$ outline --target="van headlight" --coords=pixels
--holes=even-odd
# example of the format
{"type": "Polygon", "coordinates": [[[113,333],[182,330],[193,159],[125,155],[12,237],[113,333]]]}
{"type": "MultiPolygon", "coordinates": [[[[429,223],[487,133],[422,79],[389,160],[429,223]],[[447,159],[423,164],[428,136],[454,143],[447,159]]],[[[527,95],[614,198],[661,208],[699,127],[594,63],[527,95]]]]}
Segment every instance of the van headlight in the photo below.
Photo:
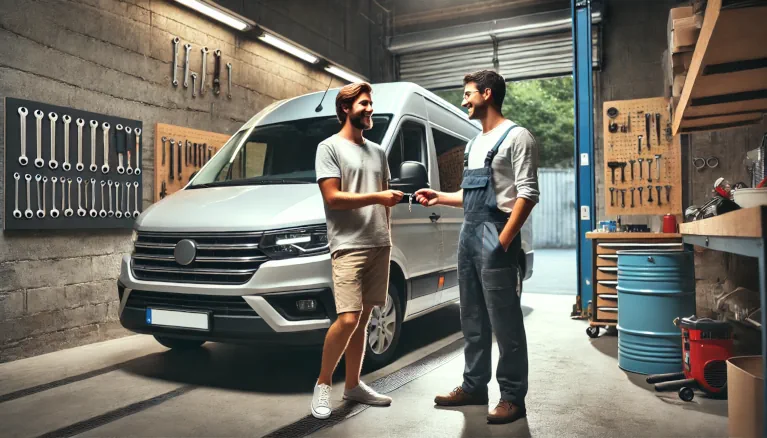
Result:
{"type": "Polygon", "coordinates": [[[261,239],[260,248],[267,256],[273,259],[282,259],[294,257],[309,256],[321,254],[329,252],[329,245],[327,235],[327,231],[325,227],[315,227],[313,228],[305,228],[275,233],[267,234],[261,239]]]}

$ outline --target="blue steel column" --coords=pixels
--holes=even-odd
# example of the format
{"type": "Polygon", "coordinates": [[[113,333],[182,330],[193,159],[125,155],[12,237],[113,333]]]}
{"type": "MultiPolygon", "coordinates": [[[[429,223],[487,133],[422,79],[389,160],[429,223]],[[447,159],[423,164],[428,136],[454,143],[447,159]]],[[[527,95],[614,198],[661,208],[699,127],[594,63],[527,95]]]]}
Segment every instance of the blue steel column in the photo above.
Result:
{"type": "Polygon", "coordinates": [[[574,53],[573,62],[575,114],[575,169],[576,175],[577,241],[578,296],[580,300],[582,313],[585,317],[588,304],[592,299],[594,286],[593,274],[592,242],[584,235],[595,228],[594,193],[595,172],[594,167],[593,85],[592,64],[591,0],[571,0],[573,41],[574,53]]]}

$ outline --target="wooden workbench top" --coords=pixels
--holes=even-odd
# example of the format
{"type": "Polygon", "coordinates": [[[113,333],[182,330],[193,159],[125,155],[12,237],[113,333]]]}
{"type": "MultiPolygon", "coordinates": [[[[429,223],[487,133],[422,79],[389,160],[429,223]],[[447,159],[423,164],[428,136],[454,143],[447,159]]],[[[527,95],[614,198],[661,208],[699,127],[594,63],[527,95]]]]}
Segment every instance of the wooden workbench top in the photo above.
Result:
{"type": "Polygon", "coordinates": [[[680,232],[684,235],[689,235],[758,238],[763,237],[762,230],[763,221],[767,220],[767,206],[757,206],[738,210],[721,215],[688,223],[680,224],[680,232]]]}
{"type": "Polygon", "coordinates": [[[615,239],[672,239],[680,239],[683,235],[675,233],[665,233],[643,232],[589,232],[585,234],[587,239],[598,239],[602,240],[615,239]]]}

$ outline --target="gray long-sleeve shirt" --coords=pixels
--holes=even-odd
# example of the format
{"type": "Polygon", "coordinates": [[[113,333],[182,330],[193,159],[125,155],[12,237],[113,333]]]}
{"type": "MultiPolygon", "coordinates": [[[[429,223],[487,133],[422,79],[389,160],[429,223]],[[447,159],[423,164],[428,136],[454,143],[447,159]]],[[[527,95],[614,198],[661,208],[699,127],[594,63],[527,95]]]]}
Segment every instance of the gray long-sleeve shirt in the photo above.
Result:
{"type": "MultiPolygon", "coordinates": [[[[540,195],[538,183],[538,146],[536,140],[528,130],[518,126],[512,130],[503,142],[492,163],[494,185],[498,207],[506,213],[510,213],[517,198],[522,197],[537,203],[540,195]]],[[[469,156],[468,168],[472,169],[484,167],[484,161],[488,153],[507,129],[512,125],[512,121],[506,120],[488,133],[483,133],[474,140],[469,156]]]]}

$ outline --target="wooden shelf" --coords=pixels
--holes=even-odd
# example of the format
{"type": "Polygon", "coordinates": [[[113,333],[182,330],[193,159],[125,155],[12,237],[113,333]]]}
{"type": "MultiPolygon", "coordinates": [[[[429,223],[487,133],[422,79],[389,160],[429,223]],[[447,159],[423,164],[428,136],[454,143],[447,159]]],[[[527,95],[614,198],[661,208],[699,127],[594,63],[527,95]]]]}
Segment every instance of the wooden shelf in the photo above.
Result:
{"type": "Polygon", "coordinates": [[[728,9],[722,9],[722,0],[709,0],[702,26],[678,106],[674,112],[673,135],[689,132],[716,130],[759,123],[767,111],[767,28],[767,5],[728,9]]]}
{"type": "Polygon", "coordinates": [[[612,240],[627,239],[680,239],[683,235],[674,233],[656,233],[648,232],[650,233],[634,232],[612,232],[608,233],[604,232],[590,232],[586,233],[586,239],[612,240]]]}
{"type": "Polygon", "coordinates": [[[751,207],[753,208],[742,209],[710,218],[697,221],[680,224],[680,231],[682,235],[714,236],[727,237],[762,238],[762,221],[767,220],[767,207],[751,207]]]}

